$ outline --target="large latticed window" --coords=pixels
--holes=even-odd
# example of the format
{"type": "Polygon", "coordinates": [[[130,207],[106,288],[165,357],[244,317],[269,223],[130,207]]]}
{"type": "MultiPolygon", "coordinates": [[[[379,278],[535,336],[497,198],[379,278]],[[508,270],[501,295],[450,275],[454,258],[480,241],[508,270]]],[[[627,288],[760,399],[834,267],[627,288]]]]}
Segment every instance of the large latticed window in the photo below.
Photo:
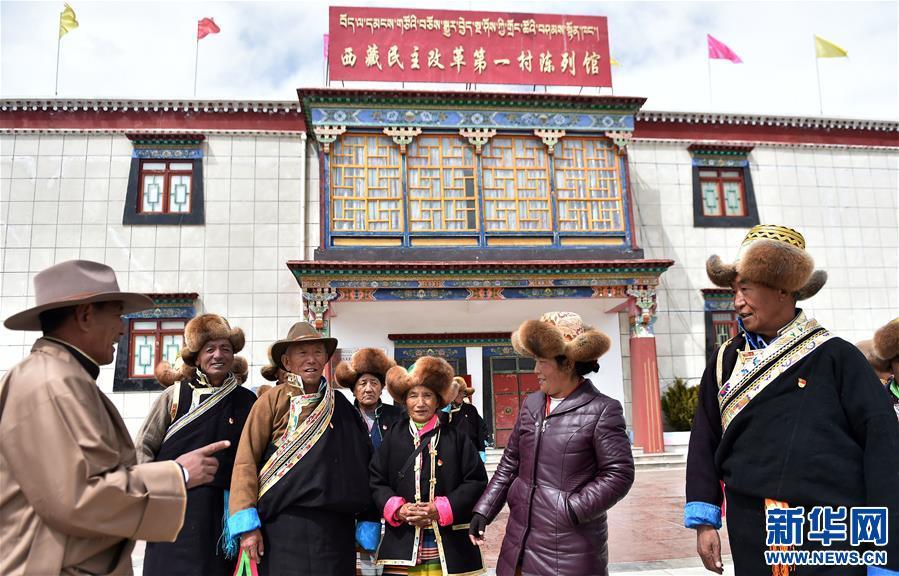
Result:
{"type": "Polygon", "coordinates": [[[407,185],[410,232],[474,232],[478,230],[477,190],[475,158],[473,150],[461,137],[449,135],[437,136],[419,136],[411,146],[407,154],[407,185]]]}
{"type": "Polygon", "coordinates": [[[484,186],[483,191],[485,211],[485,228],[487,232],[502,231],[552,231],[552,219],[548,159],[545,145],[539,139],[524,137],[494,137],[485,148],[481,156],[484,186]]]}
{"type": "Polygon", "coordinates": [[[702,198],[703,216],[734,217],[742,217],[746,215],[743,187],[742,170],[732,170],[704,168],[699,171],[699,176],[702,198]]]}
{"type": "Polygon", "coordinates": [[[401,232],[404,226],[401,180],[401,158],[399,148],[386,136],[373,134],[369,135],[346,135],[335,143],[330,160],[331,221],[334,231],[401,232]]]}
{"type": "Polygon", "coordinates": [[[183,333],[186,321],[173,319],[157,320],[132,319],[130,328],[131,340],[130,345],[129,378],[153,378],[155,366],[164,360],[173,365],[183,345],[183,333]]]}
{"type": "Polygon", "coordinates": [[[554,158],[555,174],[555,184],[558,206],[559,232],[590,232],[623,231],[625,227],[621,179],[617,156],[610,141],[585,138],[564,138],[557,144],[554,158]]]}
{"type": "Polygon", "coordinates": [[[190,213],[191,206],[193,166],[192,162],[171,162],[152,160],[143,160],[140,166],[140,196],[138,204],[139,212],[145,214],[163,214],[172,213],[177,214],[190,213]]]}

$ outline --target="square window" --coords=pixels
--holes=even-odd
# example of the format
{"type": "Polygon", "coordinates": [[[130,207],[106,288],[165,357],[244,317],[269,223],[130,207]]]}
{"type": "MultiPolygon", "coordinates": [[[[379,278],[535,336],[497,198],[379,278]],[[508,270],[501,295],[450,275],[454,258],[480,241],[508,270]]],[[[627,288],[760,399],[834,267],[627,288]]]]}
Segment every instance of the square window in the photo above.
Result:
{"type": "Polygon", "coordinates": [[[193,171],[193,164],[188,162],[164,162],[143,160],[140,166],[140,200],[138,204],[138,212],[144,214],[165,214],[176,213],[183,214],[190,213],[190,206],[193,171]]]}
{"type": "Polygon", "coordinates": [[[694,202],[694,227],[750,227],[759,223],[757,207],[748,166],[740,167],[718,167],[698,165],[694,159],[693,174],[694,202]]]}
{"type": "Polygon", "coordinates": [[[183,333],[187,320],[136,320],[130,320],[129,330],[130,348],[128,371],[128,378],[153,378],[155,366],[163,361],[174,363],[183,345],[183,333]]]}

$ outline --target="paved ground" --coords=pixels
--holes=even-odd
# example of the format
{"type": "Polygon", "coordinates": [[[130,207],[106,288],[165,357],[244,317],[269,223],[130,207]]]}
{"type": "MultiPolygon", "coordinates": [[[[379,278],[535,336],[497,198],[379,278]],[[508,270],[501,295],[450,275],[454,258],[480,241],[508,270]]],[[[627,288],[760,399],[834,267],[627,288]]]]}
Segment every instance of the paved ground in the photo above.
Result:
{"type": "MultiPolygon", "coordinates": [[[[611,573],[616,575],[663,576],[698,576],[712,574],[703,569],[695,553],[695,533],[683,527],[682,520],[684,497],[685,469],[675,469],[638,471],[634,485],[627,497],[610,511],[609,520],[611,573]]],[[[486,532],[487,543],[484,553],[489,568],[495,567],[509,511],[503,510],[486,532]]],[[[141,576],[144,545],[140,542],[134,552],[135,575],[141,576]]],[[[726,530],[722,530],[723,554],[729,555],[726,530]]],[[[725,575],[732,576],[733,570],[727,555],[725,575]]]]}

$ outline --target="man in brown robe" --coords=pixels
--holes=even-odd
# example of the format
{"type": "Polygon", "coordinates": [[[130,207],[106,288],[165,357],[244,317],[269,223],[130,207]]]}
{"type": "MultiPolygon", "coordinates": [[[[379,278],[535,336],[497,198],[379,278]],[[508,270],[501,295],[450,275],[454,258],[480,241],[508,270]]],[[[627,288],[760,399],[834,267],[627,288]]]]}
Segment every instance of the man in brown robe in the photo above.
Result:
{"type": "Polygon", "coordinates": [[[116,408],[95,384],[101,366],[113,362],[115,344],[122,335],[122,314],[152,307],[152,301],[140,294],[120,292],[112,268],[90,261],[65,261],[34,276],[36,306],[7,318],[4,324],[10,330],[43,330],[44,336],[36,341],[30,355],[9,370],[0,382],[0,575],[13,576],[22,574],[63,575],[106,574],[131,575],[131,553],[135,539],[173,541],[182,526],[187,489],[211,481],[218,464],[212,454],[226,446],[223,442],[212,444],[173,461],[137,465],[133,442],[116,408]]]}

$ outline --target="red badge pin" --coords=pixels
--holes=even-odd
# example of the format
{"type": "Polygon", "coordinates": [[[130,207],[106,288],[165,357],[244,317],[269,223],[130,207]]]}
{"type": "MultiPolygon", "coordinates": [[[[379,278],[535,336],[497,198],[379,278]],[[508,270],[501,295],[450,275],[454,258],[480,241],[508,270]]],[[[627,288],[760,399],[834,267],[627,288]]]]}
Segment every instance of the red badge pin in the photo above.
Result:
{"type": "Polygon", "coordinates": [[[798,381],[798,386],[801,388],[805,388],[807,384],[807,382],[805,379],[799,378],[798,381]]]}

